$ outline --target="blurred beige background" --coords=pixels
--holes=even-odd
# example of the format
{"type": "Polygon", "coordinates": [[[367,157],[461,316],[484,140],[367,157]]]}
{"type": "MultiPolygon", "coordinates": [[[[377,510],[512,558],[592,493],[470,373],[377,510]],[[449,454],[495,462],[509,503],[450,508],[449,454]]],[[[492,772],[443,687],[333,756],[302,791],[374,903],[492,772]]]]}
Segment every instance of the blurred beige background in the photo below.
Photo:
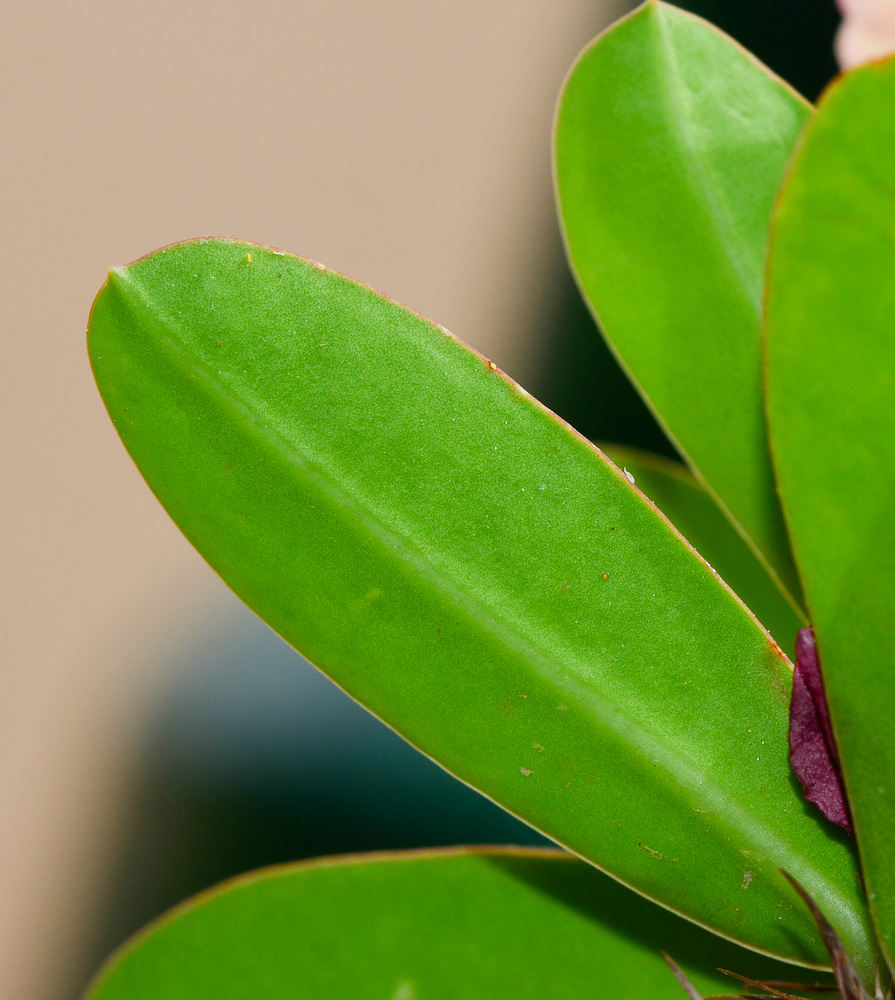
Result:
{"type": "Polygon", "coordinates": [[[296,251],[366,281],[452,329],[524,383],[537,382],[540,319],[548,307],[557,257],[550,185],[549,132],[555,94],[576,51],[617,12],[618,0],[455,0],[451,3],[345,0],[158,0],[150,4],[89,0],[76,4],[8,0],[0,34],[3,238],[0,260],[3,312],[2,608],[4,657],[0,674],[0,996],[28,1000],[68,997],[69,973],[96,919],[115,850],[141,711],[169,654],[220,590],[147,491],[118,443],[94,390],[82,342],[89,307],[107,269],[177,240],[200,235],[236,236],[296,251]]]}

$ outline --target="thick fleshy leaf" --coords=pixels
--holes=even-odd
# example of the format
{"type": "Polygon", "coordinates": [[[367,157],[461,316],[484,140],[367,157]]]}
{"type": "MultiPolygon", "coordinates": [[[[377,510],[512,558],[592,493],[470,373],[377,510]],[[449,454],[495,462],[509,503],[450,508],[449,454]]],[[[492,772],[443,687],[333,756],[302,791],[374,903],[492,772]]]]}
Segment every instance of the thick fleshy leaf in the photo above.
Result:
{"type": "Polygon", "coordinates": [[[867,929],[851,851],[808,815],[790,777],[786,739],[791,666],[746,609],[627,479],[592,446],[444,330],[349,279],[292,256],[236,242],[206,240],[174,246],[112,274],[93,307],[89,347],[98,382],[115,424],[155,493],[195,545],[247,603],[344,688],[430,756],[525,820],[641,891],[734,939],[795,960],[823,963],[826,957],[815,925],[777,867],[793,872],[825,909],[850,947],[867,952],[867,929]]]}
{"type": "Polygon", "coordinates": [[[391,1000],[582,1000],[612,997],[621,1000],[681,1000],[680,988],[659,954],[668,950],[705,993],[728,991],[732,982],[716,971],[719,965],[765,978],[792,979],[792,969],[723,941],[634,895],[584,863],[558,852],[497,849],[474,851],[465,849],[329,859],[268,870],[232,881],[176,909],[123,948],[100,973],[86,1000],[391,1000]]]}
{"type": "Polygon", "coordinates": [[[800,627],[800,620],[751,549],[730,524],[698,481],[681,463],[634,449],[613,445],[599,446],[615,464],[633,475],[637,486],[664,514],[739,596],[784,649],[790,648],[800,627]]]}
{"type": "Polygon", "coordinates": [[[557,115],[555,145],[557,193],[568,252],[580,285],[612,347],[697,475],[798,604],[800,590],[776,493],[767,445],[761,383],[760,324],[764,264],[770,212],[788,157],[810,110],[808,105],[739,46],[708,23],[664,3],[649,2],[595,40],[579,58],[566,83],[557,115]]]}
{"type": "Polygon", "coordinates": [[[895,825],[895,517],[895,435],[892,430],[895,366],[895,61],[861,67],[844,76],[827,92],[795,158],[776,213],[769,265],[766,341],[769,424],[783,501],[817,636],[827,694],[872,908],[890,961],[895,954],[895,873],[891,832],[895,825]]]}

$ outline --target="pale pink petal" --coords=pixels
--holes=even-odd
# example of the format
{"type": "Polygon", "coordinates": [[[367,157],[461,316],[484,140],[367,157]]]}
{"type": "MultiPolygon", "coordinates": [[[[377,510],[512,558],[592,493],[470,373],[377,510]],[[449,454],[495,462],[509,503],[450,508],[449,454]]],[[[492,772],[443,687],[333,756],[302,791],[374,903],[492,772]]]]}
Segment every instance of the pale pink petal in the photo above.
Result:
{"type": "Polygon", "coordinates": [[[845,70],[872,60],[882,58],[895,53],[895,16],[885,23],[848,19],[844,21],[837,34],[835,41],[835,54],[840,67],[845,70]]]}
{"type": "Polygon", "coordinates": [[[844,16],[835,42],[835,51],[840,67],[845,70],[871,60],[879,59],[895,53],[895,0],[836,0],[844,16]]]}
{"type": "Polygon", "coordinates": [[[845,17],[850,19],[855,18],[862,21],[871,21],[884,23],[895,19],[895,3],[891,0],[837,0],[837,5],[845,17]]]}

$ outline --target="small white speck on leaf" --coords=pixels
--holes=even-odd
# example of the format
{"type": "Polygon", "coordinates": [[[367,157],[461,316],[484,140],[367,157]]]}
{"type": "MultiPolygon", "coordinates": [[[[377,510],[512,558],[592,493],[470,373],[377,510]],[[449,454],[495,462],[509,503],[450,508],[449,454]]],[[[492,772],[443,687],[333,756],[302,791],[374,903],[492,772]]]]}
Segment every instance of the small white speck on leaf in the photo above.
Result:
{"type": "Polygon", "coordinates": [[[748,888],[753,880],[753,872],[746,870],[743,875],[742,887],[744,890],[748,888]]]}
{"type": "Polygon", "coordinates": [[[539,752],[543,752],[545,749],[545,747],[537,742],[533,744],[533,748],[537,750],[539,752]]]}
{"type": "Polygon", "coordinates": [[[520,773],[524,776],[529,776],[534,772],[531,770],[523,767],[521,768],[520,769],[520,773]]]}
{"type": "Polygon", "coordinates": [[[635,478],[632,473],[627,470],[627,468],[623,468],[623,472],[625,476],[631,484],[635,484],[635,478]]]}

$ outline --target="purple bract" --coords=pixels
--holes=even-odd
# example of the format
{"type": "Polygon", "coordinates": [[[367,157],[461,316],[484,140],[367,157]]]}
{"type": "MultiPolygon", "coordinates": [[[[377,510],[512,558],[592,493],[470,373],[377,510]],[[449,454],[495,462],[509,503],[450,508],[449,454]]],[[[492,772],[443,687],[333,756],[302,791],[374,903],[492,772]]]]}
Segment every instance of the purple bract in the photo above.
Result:
{"type": "Polygon", "coordinates": [[[819,808],[825,817],[848,831],[853,833],[824,687],[813,627],[799,630],[796,645],[796,658],[790,714],[789,740],[791,765],[805,792],[805,797],[819,808]]]}

